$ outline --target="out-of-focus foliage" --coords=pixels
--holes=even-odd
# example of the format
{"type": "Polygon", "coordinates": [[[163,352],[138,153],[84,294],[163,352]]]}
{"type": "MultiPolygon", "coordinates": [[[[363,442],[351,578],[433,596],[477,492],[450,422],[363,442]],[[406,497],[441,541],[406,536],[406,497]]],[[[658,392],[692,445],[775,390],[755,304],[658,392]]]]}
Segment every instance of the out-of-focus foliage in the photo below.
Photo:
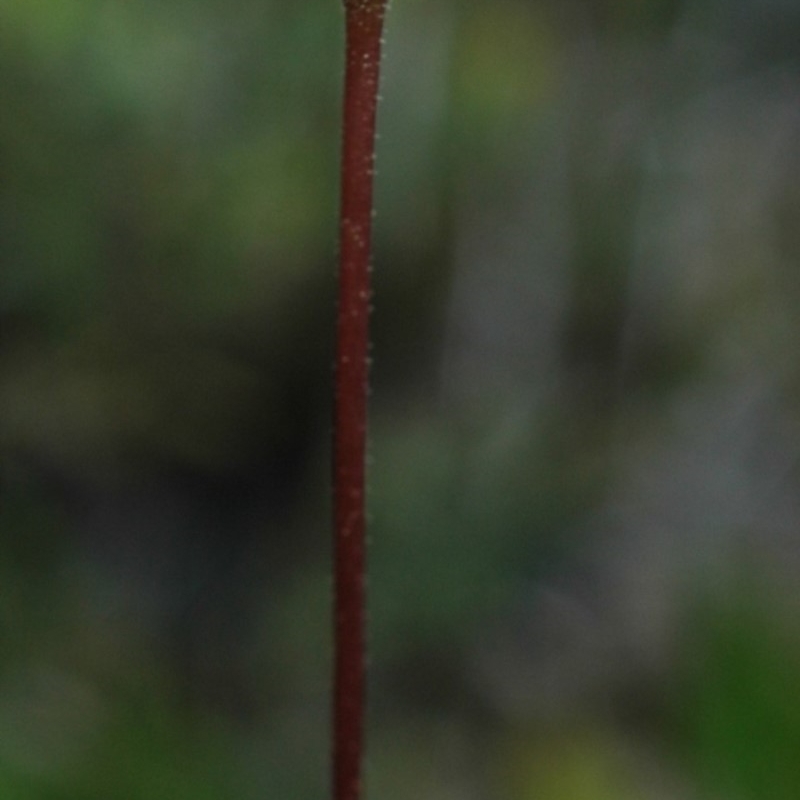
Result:
{"type": "MultiPolygon", "coordinates": [[[[382,800],[568,800],[799,797],[798,609],[800,408],[800,235],[800,5],[783,0],[395,0],[387,28],[377,195],[371,490],[371,694],[369,794],[382,800]]],[[[16,800],[107,798],[324,798],[327,784],[329,653],[328,439],[342,18],[336,0],[139,0],[5,0],[0,5],[0,795],[16,800]]]]}
{"type": "Polygon", "coordinates": [[[796,619],[786,620],[787,609],[775,603],[774,598],[753,597],[752,589],[723,604],[712,603],[695,616],[692,648],[696,658],[686,668],[677,697],[681,710],[677,715],[683,724],[679,729],[686,738],[680,740],[688,760],[701,776],[707,793],[745,798],[792,798],[800,784],[800,768],[794,755],[800,736],[800,705],[797,701],[796,677],[800,668],[800,647],[796,619]]]}

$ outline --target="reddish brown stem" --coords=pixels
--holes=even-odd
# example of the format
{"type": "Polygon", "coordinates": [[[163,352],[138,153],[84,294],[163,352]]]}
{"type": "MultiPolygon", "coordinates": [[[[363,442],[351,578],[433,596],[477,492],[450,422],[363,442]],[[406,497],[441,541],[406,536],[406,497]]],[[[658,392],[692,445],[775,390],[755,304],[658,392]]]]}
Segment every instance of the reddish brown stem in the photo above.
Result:
{"type": "Polygon", "coordinates": [[[368,367],[368,324],[370,297],[371,226],[373,210],[372,194],[375,153],[375,129],[383,23],[386,7],[386,0],[345,0],[346,24],[346,57],[341,174],[339,292],[338,299],[334,418],[333,473],[334,513],[334,697],[333,720],[333,800],[360,800],[365,707],[365,548],[365,465],[367,426],[368,367]]]}

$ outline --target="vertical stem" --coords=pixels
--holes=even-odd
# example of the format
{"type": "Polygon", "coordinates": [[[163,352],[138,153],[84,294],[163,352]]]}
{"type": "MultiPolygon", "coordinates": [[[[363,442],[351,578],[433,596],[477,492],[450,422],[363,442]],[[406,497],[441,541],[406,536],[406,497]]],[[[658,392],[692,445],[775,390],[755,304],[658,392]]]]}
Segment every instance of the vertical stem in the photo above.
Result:
{"type": "Polygon", "coordinates": [[[334,516],[334,696],[333,719],[333,800],[360,800],[365,710],[365,569],[365,461],[367,436],[369,277],[371,248],[372,196],[375,154],[375,129],[383,23],[387,0],[344,0],[346,17],[346,61],[341,172],[339,285],[335,371],[333,470],[334,516]]]}

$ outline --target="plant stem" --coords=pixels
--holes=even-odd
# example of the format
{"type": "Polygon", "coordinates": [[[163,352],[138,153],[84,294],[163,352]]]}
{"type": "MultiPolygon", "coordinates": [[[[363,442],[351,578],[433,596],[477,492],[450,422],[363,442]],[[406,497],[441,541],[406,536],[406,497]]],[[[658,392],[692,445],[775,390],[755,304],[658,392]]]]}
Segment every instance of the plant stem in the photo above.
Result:
{"type": "Polygon", "coordinates": [[[346,55],[341,172],[339,284],[335,379],[333,466],[334,542],[334,596],[333,800],[360,800],[365,706],[365,582],[366,574],[365,469],[367,429],[368,366],[372,200],[375,153],[375,130],[383,24],[387,0],[344,0],[346,19],[346,55]]]}

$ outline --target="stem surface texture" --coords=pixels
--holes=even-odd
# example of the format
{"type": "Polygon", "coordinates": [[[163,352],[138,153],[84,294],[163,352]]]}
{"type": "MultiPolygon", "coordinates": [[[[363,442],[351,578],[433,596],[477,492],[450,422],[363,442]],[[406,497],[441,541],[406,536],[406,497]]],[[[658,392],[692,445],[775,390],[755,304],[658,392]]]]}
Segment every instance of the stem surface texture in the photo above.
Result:
{"type": "Polygon", "coordinates": [[[365,471],[367,430],[371,234],[376,121],[383,23],[386,9],[386,0],[345,0],[346,28],[346,59],[341,170],[339,285],[335,369],[333,468],[334,570],[333,800],[360,800],[361,794],[366,687],[365,583],[366,573],[365,471]]]}

